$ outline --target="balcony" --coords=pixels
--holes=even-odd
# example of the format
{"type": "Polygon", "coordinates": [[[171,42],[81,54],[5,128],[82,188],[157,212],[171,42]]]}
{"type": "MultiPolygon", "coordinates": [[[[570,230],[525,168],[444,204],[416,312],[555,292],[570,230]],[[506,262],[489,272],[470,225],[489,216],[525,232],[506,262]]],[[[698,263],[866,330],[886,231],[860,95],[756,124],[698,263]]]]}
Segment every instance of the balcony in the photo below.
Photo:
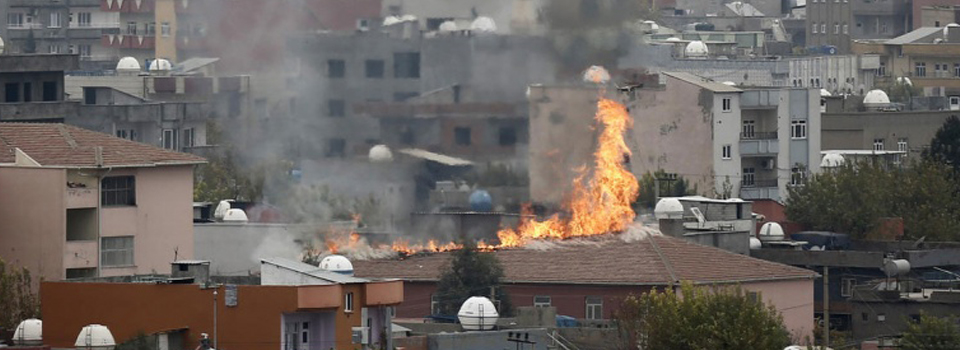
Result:
{"type": "Polygon", "coordinates": [[[778,179],[759,179],[749,184],[743,183],[741,185],[740,197],[747,200],[760,199],[770,199],[780,201],[778,182],[778,179]]]}
{"type": "Polygon", "coordinates": [[[741,133],[740,138],[740,143],[739,148],[741,156],[747,156],[774,155],[779,152],[779,142],[777,132],[755,132],[753,133],[741,133]]]}
{"type": "Polygon", "coordinates": [[[66,194],[66,203],[67,209],[88,208],[96,208],[98,199],[97,190],[96,188],[68,188],[66,194]]]}
{"type": "Polygon", "coordinates": [[[314,286],[301,286],[297,288],[298,296],[298,309],[305,309],[309,310],[320,309],[339,308],[343,299],[343,293],[341,285],[318,285],[314,286]]]}
{"type": "Polygon", "coordinates": [[[54,101],[52,102],[7,103],[0,103],[0,121],[11,121],[9,120],[24,121],[63,120],[66,118],[76,116],[78,112],[79,102],[71,101],[54,101]]]}
{"type": "Polygon", "coordinates": [[[776,109],[780,102],[779,93],[778,91],[764,90],[748,90],[741,93],[740,104],[741,108],[748,109],[763,109],[767,108],[776,109]]]}
{"type": "Polygon", "coordinates": [[[69,241],[65,242],[63,253],[63,259],[64,269],[81,268],[88,268],[97,267],[98,263],[97,242],[96,240],[86,240],[82,241],[69,241]]]}
{"type": "Polygon", "coordinates": [[[403,281],[387,281],[385,282],[378,282],[365,284],[365,305],[371,306],[374,305],[395,305],[403,302],[403,281]]]}

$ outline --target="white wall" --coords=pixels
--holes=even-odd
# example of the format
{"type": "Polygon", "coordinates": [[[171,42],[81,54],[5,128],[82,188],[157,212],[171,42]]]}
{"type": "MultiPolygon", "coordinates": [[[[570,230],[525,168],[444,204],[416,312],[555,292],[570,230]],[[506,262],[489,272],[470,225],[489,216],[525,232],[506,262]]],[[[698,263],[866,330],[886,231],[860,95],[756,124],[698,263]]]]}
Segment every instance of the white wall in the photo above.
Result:
{"type": "Polygon", "coordinates": [[[325,285],[333,284],[332,282],[314,277],[295,271],[268,263],[261,263],[261,285],[325,285]]]}
{"type": "Polygon", "coordinates": [[[739,143],[742,120],[740,105],[740,93],[713,93],[713,132],[714,186],[717,193],[722,193],[728,176],[732,185],[731,196],[739,197],[741,174],[742,170],[739,147],[739,143]],[[732,158],[727,160],[722,158],[722,149],[723,145],[731,145],[732,158]],[[731,107],[729,112],[724,112],[722,103],[725,98],[731,99],[731,107]]]}

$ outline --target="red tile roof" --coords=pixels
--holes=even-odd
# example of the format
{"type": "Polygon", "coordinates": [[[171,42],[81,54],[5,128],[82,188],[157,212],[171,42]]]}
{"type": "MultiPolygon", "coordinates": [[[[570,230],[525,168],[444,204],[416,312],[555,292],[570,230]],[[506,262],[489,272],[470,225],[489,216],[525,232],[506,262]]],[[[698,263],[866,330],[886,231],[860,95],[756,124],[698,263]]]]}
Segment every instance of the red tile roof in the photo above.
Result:
{"type": "Polygon", "coordinates": [[[93,168],[98,166],[96,147],[102,147],[103,167],[122,167],[147,166],[197,164],[206,162],[204,158],[189,154],[171,151],[101,133],[63,124],[7,123],[0,123],[0,163],[11,163],[15,161],[15,149],[18,148],[43,166],[52,167],[72,167],[93,168]]]}
{"type": "MultiPolygon", "coordinates": [[[[815,278],[816,273],[812,271],[732,253],[724,250],[700,245],[676,238],[658,235],[628,243],[618,239],[607,239],[581,244],[559,244],[554,248],[542,250],[524,249],[506,249],[495,252],[504,270],[504,281],[511,283],[591,284],[622,285],[663,285],[684,281],[699,283],[730,283],[754,281],[815,278]]],[[[449,261],[451,253],[437,253],[398,260],[383,260],[353,261],[355,276],[366,278],[397,278],[412,281],[435,281],[439,279],[441,268],[449,261]]]]}

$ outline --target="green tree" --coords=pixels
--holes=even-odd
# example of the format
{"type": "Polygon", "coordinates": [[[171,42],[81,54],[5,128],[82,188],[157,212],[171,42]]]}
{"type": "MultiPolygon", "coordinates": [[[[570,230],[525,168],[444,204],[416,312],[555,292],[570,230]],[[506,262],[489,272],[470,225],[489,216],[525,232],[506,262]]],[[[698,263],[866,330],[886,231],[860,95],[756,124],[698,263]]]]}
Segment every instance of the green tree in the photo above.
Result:
{"type": "Polygon", "coordinates": [[[158,347],[156,339],[154,336],[148,335],[142,331],[138,331],[137,335],[130,339],[125,341],[122,343],[117,345],[116,350],[158,350],[158,347]]]}
{"type": "Polygon", "coordinates": [[[947,317],[941,318],[928,315],[925,312],[921,311],[919,322],[910,324],[900,340],[900,349],[905,350],[923,350],[946,349],[960,349],[960,328],[958,328],[956,319],[952,317],[947,317]]]}
{"type": "Polygon", "coordinates": [[[22,320],[39,317],[39,301],[37,296],[33,291],[33,283],[30,272],[25,268],[19,268],[7,263],[2,259],[0,259],[0,331],[10,331],[16,328],[22,320]]]}
{"type": "Polygon", "coordinates": [[[887,91],[891,102],[902,103],[908,105],[910,104],[913,97],[923,96],[922,89],[906,82],[895,82],[879,88],[882,90],[887,91]]]}
{"type": "Polygon", "coordinates": [[[491,290],[495,290],[496,299],[500,304],[498,312],[502,315],[508,315],[513,311],[508,297],[501,287],[501,280],[503,276],[503,270],[496,256],[490,252],[480,252],[472,242],[467,239],[462,248],[453,252],[451,259],[441,270],[442,274],[437,286],[436,296],[439,300],[440,314],[445,315],[455,315],[464,301],[473,296],[483,296],[490,297],[491,290]]]}
{"type": "Polygon", "coordinates": [[[711,349],[715,350],[732,349],[782,349],[790,344],[790,336],[783,323],[782,318],[775,308],[761,303],[759,295],[752,296],[740,287],[698,287],[686,282],[681,285],[680,292],[655,290],[638,296],[630,296],[625,299],[616,316],[624,349],[653,349],[692,350],[711,349]]]}
{"type": "MultiPolygon", "coordinates": [[[[656,194],[657,178],[663,179],[667,177],[667,173],[663,169],[659,169],[655,172],[648,172],[642,175],[638,180],[640,185],[641,191],[636,203],[643,208],[653,208],[656,204],[657,199],[655,198],[656,194]]],[[[659,188],[660,197],[673,197],[690,195],[694,195],[698,192],[696,186],[691,188],[689,181],[682,177],[678,177],[674,180],[670,181],[660,181],[659,188]]]]}
{"type": "Polygon", "coordinates": [[[216,122],[212,120],[206,124],[208,144],[219,146],[217,152],[206,155],[208,163],[199,165],[194,173],[194,201],[202,201],[217,202],[224,199],[232,199],[255,202],[263,199],[265,190],[270,184],[276,184],[278,179],[286,179],[293,166],[292,162],[281,159],[253,160],[241,158],[236,148],[232,143],[225,139],[216,122]]]}
{"type": "Polygon", "coordinates": [[[899,217],[903,219],[905,237],[915,239],[925,236],[934,240],[955,240],[960,229],[960,217],[954,214],[960,211],[960,184],[953,179],[951,169],[944,164],[926,161],[916,162],[901,169],[892,169],[878,161],[863,161],[855,164],[850,163],[813,176],[805,186],[789,188],[789,196],[786,201],[785,210],[790,220],[815,230],[824,230],[851,234],[855,238],[864,238],[877,227],[880,218],[899,217]]]}
{"type": "Polygon", "coordinates": [[[948,118],[943,125],[939,128],[931,142],[930,147],[923,152],[924,159],[940,162],[952,167],[956,172],[960,172],[960,118],[954,115],[948,118]]]}

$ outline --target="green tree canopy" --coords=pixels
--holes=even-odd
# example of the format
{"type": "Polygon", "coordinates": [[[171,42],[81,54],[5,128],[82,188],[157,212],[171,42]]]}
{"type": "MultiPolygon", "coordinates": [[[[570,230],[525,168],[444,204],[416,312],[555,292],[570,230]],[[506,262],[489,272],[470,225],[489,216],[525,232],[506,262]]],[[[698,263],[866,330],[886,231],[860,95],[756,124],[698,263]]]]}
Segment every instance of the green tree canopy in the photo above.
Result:
{"type": "Polygon", "coordinates": [[[619,309],[616,317],[626,349],[665,349],[678,350],[771,349],[782,349],[790,344],[790,336],[783,323],[781,315],[771,306],[767,306],[760,302],[760,295],[753,296],[739,287],[696,287],[689,283],[683,283],[679,293],[672,291],[653,291],[637,296],[628,296],[619,309]]]}
{"type": "Polygon", "coordinates": [[[952,317],[948,317],[940,318],[929,315],[921,311],[919,322],[910,324],[900,340],[900,350],[923,350],[960,349],[960,328],[958,328],[956,319],[952,317]]]}
{"type": "MultiPolygon", "coordinates": [[[[659,169],[655,172],[648,172],[644,174],[638,179],[641,191],[637,200],[637,205],[644,208],[653,208],[656,204],[656,194],[657,178],[662,179],[667,178],[668,174],[662,169],[659,169]]],[[[676,177],[675,180],[665,181],[660,181],[659,188],[660,197],[674,197],[692,195],[697,193],[697,186],[691,187],[689,181],[682,177],[676,177]]]]}
{"type": "Polygon", "coordinates": [[[923,155],[926,159],[943,163],[953,168],[955,171],[960,172],[960,118],[954,115],[948,118],[943,125],[939,128],[934,137],[931,141],[929,149],[925,150],[923,155]]]}
{"type": "Polygon", "coordinates": [[[840,167],[825,171],[812,177],[805,186],[790,188],[785,208],[788,218],[811,229],[847,233],[856,238],[864,238],[873,230],[877,228],[881,218],[898,217],[903,219],[905,237],[915,239],[925,236],[934,240],[956,240],[960,229],[960,216],[956,215],[960,210],[960,184],[952,178],[953,171],[941,163],[925,161],[917,162],[902,169],[891,169],[880,162],[864,161],[854,164],[850,162],[840,167]]]}
{"type": "Polygon", "coordinates": [[[463,244],[463,248],[452,253],[452,260],[442,268],[442,274],[437,286],[436,296],[439,300],[440,313],[444,315],[456,315],[462,303],[472,296],[490,296],[492,288],[496,290],[496,299],[500,304],[498,312],[502,315],[508,315],[513,311],[508,297],[500,286],[504,271],[494,253],[477,251],[475,244],[469,241],[463,244]]]}
{"type": "Polygon", "coordinates": [[[0,331],[10,331],[16,328],[22,320],[39,317],[39,301],[37,295],[33,292],[32,279],[29,271],[25,268],[19,268],[7,263],[0,257],[0,331]]]}

